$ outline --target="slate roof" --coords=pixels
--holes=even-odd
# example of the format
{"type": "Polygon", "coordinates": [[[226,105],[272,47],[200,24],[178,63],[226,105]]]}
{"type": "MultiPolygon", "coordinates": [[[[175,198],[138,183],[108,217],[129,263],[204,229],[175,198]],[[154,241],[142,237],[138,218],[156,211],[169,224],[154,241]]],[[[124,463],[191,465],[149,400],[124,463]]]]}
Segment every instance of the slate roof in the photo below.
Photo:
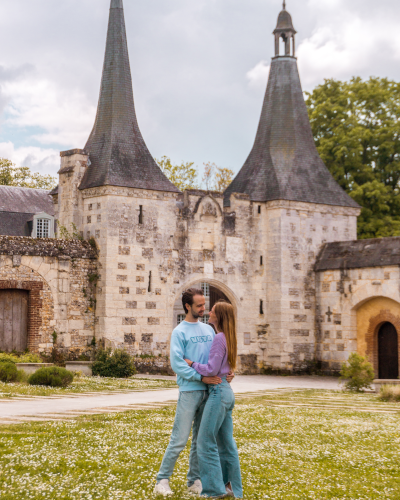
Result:
{"type": "Polygon", "coordinates": [[[89,155],[90,163],[81,182],[80,189],[89,188],[106,185],[130,187],[162,191],[179,192],[178,188],[173,185],[162,172],[151,155],[140,132],[136,116],[133,95],[132,84],[122,0],[111,0],[110,14],[104,63],[99,102],[94,126],[85,148],[89,155]]]}
{"type": "Polygon", "coordinates": [[[317,259],[315,266],[315,271],[319,271],[345,269],[375,267],[388,266],[396,266],[400,265],[400,237],[387,238],[371,239],[353,241],[328,243],[324,245],[317,259]]]}
{"type": "Polygon", "coordinates": [[[280,13],[278,17],[277,27],[276,28],[274,32],[281,30],[291,30],[295,31],[293,24],[292,18],[290,14],[286,9],[285,4],[283,9],[280,13]]]}
{"type": "Polygon", "coordinates": [[[358,208],[358,204],[337,184],[318,154],[314,141],[301,85],[296,58],[289,56],[273,57],[266,93],[254,146],[243,167],[225,192],[225,205],[229,205],[229,195],[235,192],[248,194],[251,200],[261,202],[276,200],[287,200],[358,208]]]}
{"type": "Polygon", "coordinates": [[[27,223],[32,220],[34,215],[43,212],[53,216],[55,215],[53,201],[48,191],[44,190],[7,186],[0,186],[0,235],[19,236],[29,236],[31,231],[27,223]]]}

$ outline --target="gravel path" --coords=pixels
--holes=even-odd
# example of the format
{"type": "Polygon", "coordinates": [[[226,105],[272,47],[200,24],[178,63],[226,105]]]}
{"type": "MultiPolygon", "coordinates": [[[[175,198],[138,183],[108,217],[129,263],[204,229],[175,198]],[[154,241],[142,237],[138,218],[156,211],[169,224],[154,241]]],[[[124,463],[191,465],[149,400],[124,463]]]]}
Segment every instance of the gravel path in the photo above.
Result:
{"type": "MultiPolygon", "coordinates": [[[[130,409],[135,409],[162,406],[166,404],[176,402],[178,398],[178,389],[173,389],[138,392],[127,392],[115,394],[100,393],[80,396],[77,394],[72,397],[68,396],[60,397],[54,396],[50,397],[2,400],[0,402],[0,423],[42,420],[58,420],[86,414],[92,414],[126,411],[130,409]]],[[[339,389],[340,387],[338,379],[329,377],[292,376],[288,377],[266,376],[237,376],[232,384],[235,394],[251,393],[282,388],[309,389],[339,389]]],[[[162,378],[160,377],[147,375],[143,378],[162,378]]],[[[165,379],[174,377],[161,377],[165,379]]]]}

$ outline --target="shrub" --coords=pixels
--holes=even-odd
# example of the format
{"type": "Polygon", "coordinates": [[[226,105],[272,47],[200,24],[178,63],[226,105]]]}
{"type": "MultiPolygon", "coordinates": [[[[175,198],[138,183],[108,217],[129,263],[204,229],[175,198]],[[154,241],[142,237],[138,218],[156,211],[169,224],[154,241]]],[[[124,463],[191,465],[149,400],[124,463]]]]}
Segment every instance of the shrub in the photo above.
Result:
{"type": "Polygon", "coordinates": [[[42,363],[43,361],[42,359],[38,354],[34,353],[29,353],[29,352],[21,354],[5,353],[0,352],[0,362],[5,361],[9,361],[15,363],[42,363]]]}
{"type": "Polygon", "coordinates": [[[123,378],[128,378],[136,373],[136,369],[130,355],[125,350],[116,350],[112,353],[110,348],[106,350],[100,350],[97,352],[95,361],[92,366],[93,375],[102,377],[123,378]]]}
{"type": "Polygon", "coordinates": [[[0,363],[0,381],[5,382],[14,382],[18,380],[19,376],[16,364],[10,361],[3,361],[1,362],[0,363]]]}
{"type": "Polygon", "coordinates": [[[72,372],[68,371],[64,368],[56,367],[43,367],[38,370],[34,373],[28,378],[28,383],[31,385],[39,385],[55,387],[66,387],[72,383],[74,376],[72,372]]]}
{"type": "Polygon", "coordinates": [[[343,364],[340,374],[341,375],[340,380],[346,380],[345,387],[348,390],[356,392],[360,392],[365,388],[371,388],[371,384],[374,379],[374,371],[372,365],[362,356],[357,353],[351,353],[349,357],[348,362],[343,364]]]}
{"type": "Polygon", "coordinates": [[[400,386],[398,385],[383,385],[380,390],[379,397],[381,400],[385,401],[389,401],[400,402],[400,386]]]}

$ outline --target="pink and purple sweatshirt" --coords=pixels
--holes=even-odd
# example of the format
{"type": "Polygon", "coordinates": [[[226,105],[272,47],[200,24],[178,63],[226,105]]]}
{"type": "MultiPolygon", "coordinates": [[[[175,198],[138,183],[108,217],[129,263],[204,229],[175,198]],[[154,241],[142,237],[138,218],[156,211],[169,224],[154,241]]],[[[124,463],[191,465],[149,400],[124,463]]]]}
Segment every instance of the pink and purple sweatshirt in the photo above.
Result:
{"type": "Polygon", "coordinates": [[[195,362],[191,365],[193,369],[203,376],[214,376],[225,377],[229,374],[230,370],[228,359],[228,352],[225,335],[224,333],[220,332],[214,338],[211,348],[207,365],[195,362]]]}

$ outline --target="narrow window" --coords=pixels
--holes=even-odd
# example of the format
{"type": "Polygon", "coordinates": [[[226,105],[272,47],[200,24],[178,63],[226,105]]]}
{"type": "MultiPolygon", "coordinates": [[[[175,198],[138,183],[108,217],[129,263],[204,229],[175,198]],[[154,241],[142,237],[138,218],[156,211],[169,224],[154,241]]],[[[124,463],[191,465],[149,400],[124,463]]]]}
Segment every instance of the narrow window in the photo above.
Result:
{"type": "Polygon", "coordinates": [[[177,317],[177,322],[178,326],[182,321],[184,321],[186,316],[183,314],[179,314],[177,317]]]}
{"type": "Polygon", "coordinates": [[[141,204],[139,207],[139,224],[143,224],[143,207],[141,204]]]}
{"type": "Polygon", "coordinates": [[[261,205],[259,205],[258,208],[258,214],[261,214],[261,205]]]}
{"type": "Polygon", "coordinates": [[[263,256],[260,256],[260,266],[263,266],[263,256]]]}
{"type": "Polygon", "coordinates": [[[264,300],[260,300],[260,315],[263,315],[264,314],[263,301],[264,300]]]}
{"type": "Polygon", "coordinates": [[[150,270],[149,275],[148,291],[149,292],[151,292],[151,287],[152,273],[150,270]]]}
{"type": "Polygon", "coordinates": [[[49,222],[51,222],[47,219],[38,219],[37,221],[36,232],[37,238],[48,238],[49,236],[49,229],[50,227],[49,222]]]}
{"type": "Polygon", "coordinates": [[[244,345],[250,345],[251,343],[251,334],[249,332],[245,332],[244,335],[244,345]]]}

